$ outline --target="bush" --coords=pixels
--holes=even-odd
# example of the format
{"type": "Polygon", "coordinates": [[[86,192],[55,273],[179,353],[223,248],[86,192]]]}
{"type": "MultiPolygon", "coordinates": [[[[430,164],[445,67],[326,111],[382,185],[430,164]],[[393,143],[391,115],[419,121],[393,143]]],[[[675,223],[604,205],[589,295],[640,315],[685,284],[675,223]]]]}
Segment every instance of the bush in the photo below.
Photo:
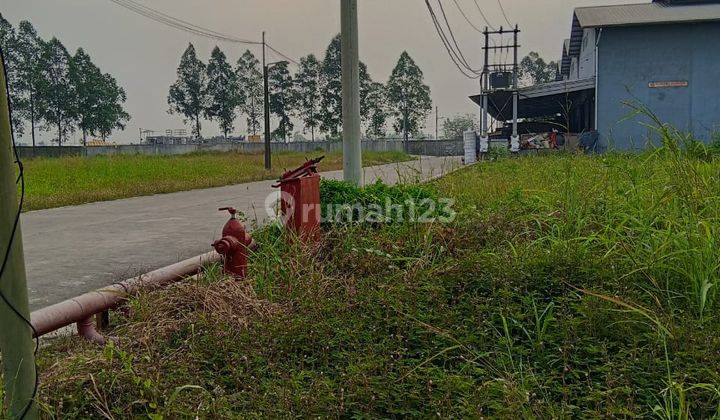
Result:
{"type": "Polygon", "coordinates": [[[416,215],[422,215],[428,217],[435,217],[439,213],[437,191],[429,185],[406,185],[402,184],[390,186],[379,180],[375,183],[364,187],[359,187],[346,181],[330,180],[323,179],[321,183],[321,200],[323,221],[325,225],[352,223],[395,223],[402,222],[411,211],[416,215]]]}

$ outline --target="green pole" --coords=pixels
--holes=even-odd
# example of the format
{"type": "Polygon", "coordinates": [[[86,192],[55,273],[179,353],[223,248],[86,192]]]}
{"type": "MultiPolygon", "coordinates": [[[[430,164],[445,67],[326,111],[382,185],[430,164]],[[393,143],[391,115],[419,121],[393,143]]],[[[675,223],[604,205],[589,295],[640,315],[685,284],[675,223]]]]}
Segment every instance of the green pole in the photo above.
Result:
{"type": "Polygon", "coordinates": [[[18,209],[17,189],[9,110],[5,68],[0,64],[0,265],[8,250],[8,245],[12,243],[5,268],[0,277],[0,290],[7,301],[0,299],[0,351],[2,358],[5,400],[8,416],[13,419],[23,417],[29,419],[37,418],[37,409],[32,401],[36,377],[32,331],[26,320],[30,319],[22,241],[19,222],[12,241],[11,237],[14,227],[18,209]]]}

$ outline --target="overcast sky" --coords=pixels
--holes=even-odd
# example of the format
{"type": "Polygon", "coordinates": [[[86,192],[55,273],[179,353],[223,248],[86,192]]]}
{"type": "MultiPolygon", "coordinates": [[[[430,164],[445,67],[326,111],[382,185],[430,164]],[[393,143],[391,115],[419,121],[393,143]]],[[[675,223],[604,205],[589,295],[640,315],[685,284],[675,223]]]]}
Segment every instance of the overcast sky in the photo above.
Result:
{"type": "MultiPolygon", "coordinates": [[[[2,0],[0,11],[13,25],[24,19],[31,21],[43,38],[58,37],[71,52],[80,47],[84,48],[103,71],[112,73],[126,90],[128,97],[126,108],[133,117],[125,132],[114,134],[111,140],[120,143],[137,142],[140,128],[159,130],[185,128],[180,117],[167,115],[167,88],[174,82],[179,59],[189,42],[193,43],[205,62],[216,42],[161,25],[122,8],[107,0],[2,0]]],[[[433,100],[443,116],[477,111],[466,97],[478,91],[477,82],[462,77],[449,59],[434,29],[423,0],[359,0],[360,38],[361,59],[366,62],[374,80],[385,82],[402,51],[407,50],[424,72],[427,85],[431,87],[433,100]]],[[[312,53],[321,57],[329,41],[340,29],[340,0],[139,0],[149,6],[204,27],[241,38],[260,40],[262,30],[268,31],[268,41],[279,50],[295,58],[312,53]]],[[[580,6],[639,2],[635,0],[502,0],[510,21],[520,23],[522,54],[535,50],[548,60],[558,60],[563,42],[569,35],[573,8],[580,6]]],[[[450,0],[442,0],[460,44],[472,64],[479,66],[481,36],[468,25],[450,0]]],[[[476,0],[493,24],[499,26],[505,22],[497,0],[476,0]]],[[[485,25],[473,0],[457,0],[474,23],[479,26],[485,25]]],[[[233,63],[244,50],[245,46],[219,43],[233,63]]],[[[220,134],[215,124],[204,124],[203,135],[208,136],[220,134]]],[[[244,131],[244,118],[238,118],[236,132],[244,131]]],[[[434,118],[429,118],[426,131],[434,131],[434,118]]]]}

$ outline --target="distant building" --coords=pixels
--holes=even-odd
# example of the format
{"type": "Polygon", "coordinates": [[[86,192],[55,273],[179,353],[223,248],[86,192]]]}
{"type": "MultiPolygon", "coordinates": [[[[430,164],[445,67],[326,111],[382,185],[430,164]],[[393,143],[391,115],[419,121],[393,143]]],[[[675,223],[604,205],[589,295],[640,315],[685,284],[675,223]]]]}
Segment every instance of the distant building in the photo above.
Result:
{"type": "MultiPolygon", "coordinates": [[[[554,117],[569,122],[571,131],[578,132],[596,129],[599,133],[598,151],[612,149],[627,150],[644,148],[649,140],[658,140],[651,129],[641,123],[649,121],[641,116],[632,116],[628,102],[643,103],[663,121],[682,131],[692,132],[698,139],[708,141],[714,132],[720,132],[720,19],[720,0],[657,0],[650,3],[576,8],[574,14],[570,39],[564,41],[559,81],[521,89],[519,109],[520,118],[554,117]]],[[[503,122],[509,120],[507,109],[491,106],[490,114],[503,122]]],[[[490,103],[504,103],[502,91],[490,103]]]]}
{"type": "Polygon", "coordinates": [[[93,140],[88,140],[86,144],[87,147],[99,147],[116,146],[116,143],[108,142],[104,140],[98,139],[91,139],[93,140]]]}
{"type": "Polygon", "coordinates": [[[210,138],[196,138],[187,136],[171,135],[166,135],[162,136],[156,136],[148,135],[145,139],[145,144],[152,145],[177,145],[200,144],[214,144],[237,143],[246,141],[246,136],[230,137],[226,138],[221,136],[210,138]]]}
{"type": "Polygon", "coordinates": [[[145,142],[149,145],[177,145],[188,144],[192,142],[190,138],[186,137],[170,136],[165,135],[163,136],[147,136],[145,142]]]}

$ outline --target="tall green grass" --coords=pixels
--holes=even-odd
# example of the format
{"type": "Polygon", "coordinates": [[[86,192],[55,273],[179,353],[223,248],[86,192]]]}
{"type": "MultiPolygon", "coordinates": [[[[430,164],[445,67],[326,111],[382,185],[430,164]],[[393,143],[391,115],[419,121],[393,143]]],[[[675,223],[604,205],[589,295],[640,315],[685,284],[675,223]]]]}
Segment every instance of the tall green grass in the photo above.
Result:
{"type": "MultiPolygon", "coordinates": [[[[83,157],[47,158],[27,159],[24,163],[26,178],[26,197],[25,210],[35,210],[147,195],[221,186],[277,178],[286,170],[295,168],[304,162],[307,157],[315,157],[325,153],[320,151],[313,153],[278,153],[273,156],[273,170],[269,172],[264,170],[263,156],[237,153],[202,153],[177,156],[145,156],[139,155],[83,157]]],[[[397,152],[364,152],[363,157],[366,166],[410,160],[409,155],[397,152]]],[[[342,168],[342,155],[332,152],[320,166],[322,170],[334,170],[342,168]]]]}
{"type": "Polygon", "coordinates": [[[720,415],[720,329],[718,287],[720,192],[720,160],[711,153],[698,153],[690,139],[661,124],[655,124],[664,146],[641,155],[619,154],[592,156],[562,155],[515,159],[505,158],[468,168],[434,183],[436,194],[457,199],[458,220],[450,224],[334,225],[314,246],[305,246],[275,226],[254,233],[260,246],[251,258],[250,275],[245,284],[219,279],[214,270],[209,283],[192,280],[180,287],[140,297],[132,303],[133,310],[113,333],[124,339],[122,347],[101,350],[66,339],[42,351],[43,385],[40,396],[46,411],[54,416],[181,417],[374,417],[551,418],[650,417],[666,419],[715,418],[720,415]]]}

